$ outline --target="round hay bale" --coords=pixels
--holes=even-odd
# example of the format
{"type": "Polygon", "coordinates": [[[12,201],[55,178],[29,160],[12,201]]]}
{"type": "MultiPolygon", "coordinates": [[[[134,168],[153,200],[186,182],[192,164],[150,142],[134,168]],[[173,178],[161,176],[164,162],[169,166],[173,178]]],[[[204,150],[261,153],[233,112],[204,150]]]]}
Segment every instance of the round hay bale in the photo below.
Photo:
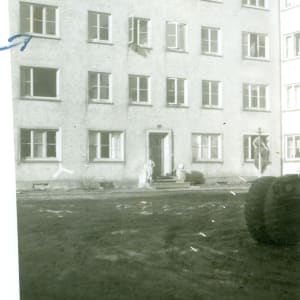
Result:
{"type": "Polygon", "coordinates": [[[285,176],[277,178],[273,183],[271,188],[268,190],[265,201],[264,213],[265,219],[265,229],[269,237],[270,237],[274,244],[281,245],[292,245],[297,244],[300,240],[300,194],[296,193],[298,188],[300,192],[300,178],[296,175],[292,175],[290,176],[285,176]]]}
{"type": "Polygon", "coordinates": [[[264,243],[270,243],[272,242],[266,231],[265,224],[264,208],[265,202],[265,197],[267,193],[269,188],[273,182],[277,178],[269,176],[265,176],[267,177],[262,177],[254,181],[248,192],[246,201],[245,206],[245,213],[246,223],[249,231],[252,237],[259,242],[264,243]]]}

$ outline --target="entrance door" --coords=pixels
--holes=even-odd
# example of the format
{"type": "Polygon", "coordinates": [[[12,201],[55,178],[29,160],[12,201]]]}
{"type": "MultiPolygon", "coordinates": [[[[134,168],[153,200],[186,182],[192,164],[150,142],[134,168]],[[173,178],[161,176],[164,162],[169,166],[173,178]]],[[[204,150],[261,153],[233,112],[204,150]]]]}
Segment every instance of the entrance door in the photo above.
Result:
{"type": "Polygon", "coordinates": [[[155,165],[153,171],[153,177],[154,179],[160,176],[164,175],[164,141],[166,134],[164,133],[150,133],[149,136],[149,158],[153,161],[155,165]]]}

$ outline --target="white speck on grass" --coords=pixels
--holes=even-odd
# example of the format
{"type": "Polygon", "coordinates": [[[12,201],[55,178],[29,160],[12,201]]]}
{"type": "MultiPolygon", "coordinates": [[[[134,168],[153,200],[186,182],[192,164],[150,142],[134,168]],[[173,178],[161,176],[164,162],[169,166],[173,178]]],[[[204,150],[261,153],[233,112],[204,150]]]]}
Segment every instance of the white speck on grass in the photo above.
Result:
{"type": "Polygon", "coordinates": [[[201,232],[200,232],[197,234],[203,237],[207,237],[207,235],[205,233],[201,232]]]}
{"type": "Polygon", "coordinates": [[[138,230],[132,229],[130,230],[124,230],[114,231],[110,233],[113,235],[118,235],[129,234],[133,234],[138,232],[138,230]]]}
{"type": "Polygon", "coordinates": [[[199,249],[195,248],[191,246],[190,248],[192,250],[190,251],[197,252],[199,251],[199,249]]]}
{"type": "Polygon", "coordinates": [[[147,211],[143,211],[139,213],[142,215],[151,215],[154,213],[147,211]]]}
{"type": "Polygon", "coordinates": [[[215,223],[215,220],[211,220],[212,223],[215,223]]]}
{"type": "Polygon", "coordinates": [[[231,194],[234,196],[236,196],[236,193],[234,191],[230,191],[230,195],[231,194]]]}

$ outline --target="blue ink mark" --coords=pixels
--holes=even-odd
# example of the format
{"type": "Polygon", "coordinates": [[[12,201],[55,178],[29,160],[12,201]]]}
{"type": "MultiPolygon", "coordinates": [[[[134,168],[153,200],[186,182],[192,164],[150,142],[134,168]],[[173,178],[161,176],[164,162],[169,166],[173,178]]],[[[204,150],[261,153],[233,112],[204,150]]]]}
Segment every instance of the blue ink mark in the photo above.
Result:
{"type": "Polygon", "coordinates": [[[0,47],[0,51],[7,50],[17,46],[22,45],[22,46],[20,49],[20,51],[24,51],[26,48],[28,44],[32,38],[32,36],[27,34],[17,34],[12,36],[8,39],[9,44],[10,43],[11,43],[10,45],[2,47],[0,47]],[[15,39],[19,39],[22,41],[19,41],[12,43],[15,39]]]}

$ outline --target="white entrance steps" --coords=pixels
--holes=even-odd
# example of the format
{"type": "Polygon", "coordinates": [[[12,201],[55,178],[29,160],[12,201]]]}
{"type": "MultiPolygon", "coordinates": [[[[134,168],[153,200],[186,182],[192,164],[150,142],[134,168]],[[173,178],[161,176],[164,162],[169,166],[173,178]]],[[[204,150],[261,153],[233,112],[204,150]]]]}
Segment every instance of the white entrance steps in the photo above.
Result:
{"type": "Polygon", "coordinates": [[[190,186],[190,182],[185,182],[179,181],[174,177],[158,177],[160,178],[156,178],[151,184],[152,187],[156,189],[180,189],[189,188],[190,186]]]}

